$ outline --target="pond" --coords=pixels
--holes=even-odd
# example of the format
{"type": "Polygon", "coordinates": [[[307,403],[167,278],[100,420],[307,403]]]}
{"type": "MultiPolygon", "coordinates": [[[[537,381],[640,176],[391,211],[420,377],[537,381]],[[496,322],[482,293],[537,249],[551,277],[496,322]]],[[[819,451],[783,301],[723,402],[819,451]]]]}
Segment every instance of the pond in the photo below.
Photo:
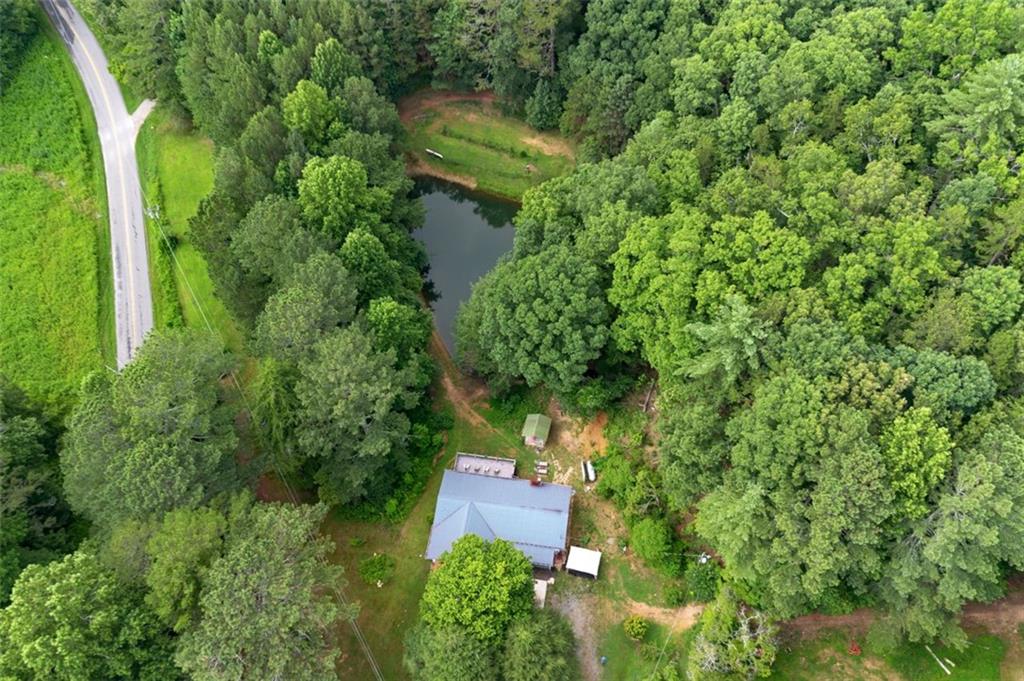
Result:
{"type": "Polygon", "coordinates": [[[469,298],[472,284],[492,269],[502,255],[511,250],[514,234],[512,220],[519,205],[432,178],[417,179],[416,192],[424,203],[426,214],[424,225],[412,234],[425,245],[431,269],[428,275],[437,297],[431,303],[437,328],[449,350],[453,352],[455,319],[460,304],[469,298]]]}

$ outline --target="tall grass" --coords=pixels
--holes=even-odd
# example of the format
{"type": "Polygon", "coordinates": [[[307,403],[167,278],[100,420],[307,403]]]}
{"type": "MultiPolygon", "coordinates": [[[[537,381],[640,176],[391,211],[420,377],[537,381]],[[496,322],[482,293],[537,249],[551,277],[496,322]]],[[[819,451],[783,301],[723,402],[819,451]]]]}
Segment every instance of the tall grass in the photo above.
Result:
{"type": "Polygon", "coordinates": [[[52,29],[45,27],[30,46],[23,62],[0,98],[0,369],[55,415],[67,411],[82,376],[103,364],[103,338],[110,318],[100,313],[112,291],[103,277],[109,272],[109,252],[105,250],[106,210],[95,132],[88,127],[92,118],[70,61],[52,29]]]}

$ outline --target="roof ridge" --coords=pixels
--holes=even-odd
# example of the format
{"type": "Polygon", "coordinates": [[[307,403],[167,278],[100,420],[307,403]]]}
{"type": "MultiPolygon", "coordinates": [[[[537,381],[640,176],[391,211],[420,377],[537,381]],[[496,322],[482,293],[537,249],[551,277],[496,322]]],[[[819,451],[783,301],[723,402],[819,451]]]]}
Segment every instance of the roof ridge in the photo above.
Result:
{"type": "MultiPolygon", "coordinates": [[[[499,534],[495,531],[485,516],[476,505],[476,502],[472,501],[468,501],[466,505],[468,507],[477,514],[483,523],[494,537],[500,538],[499,534]]],[[[468,511],[466,525],[468,525],[468,511]]]]}

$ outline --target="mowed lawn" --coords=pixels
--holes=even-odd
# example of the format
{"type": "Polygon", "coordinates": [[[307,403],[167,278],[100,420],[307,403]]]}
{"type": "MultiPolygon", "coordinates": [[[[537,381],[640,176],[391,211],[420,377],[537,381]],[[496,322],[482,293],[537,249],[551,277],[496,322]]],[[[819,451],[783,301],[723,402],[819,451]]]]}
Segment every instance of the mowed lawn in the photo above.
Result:
{"type": "Polygon", "coordinates": [[[114,346],[108,226],[101,158],[91,109],[71,62],[55,34],[39,12],[40,29],[12,80],[0,96],[0,370],[54,415],[69,409],[82,378],[91,370],[113,363],[114,346]]]}
{"type": "Polygon", "coordinates": [[[207,321],[232,351],[242,353],[244,338],[230,314],[215,294],[205,260],[190,239],[188,222],[195,214],[200,202],[213,188],[213,146],[210,140],[164,109],[157,108],[146,121],[137,141],[137,152],[147,203],[159,207],[159,218],[149,219],[148,239],[152,257],[151,270],[155,292],[155,318],[159,326],[171,326],[183,323],[190,327],[205,329],[207,321]]]}
{"type": "Polygon", "coordinates": [[[409,110],[403,117],[409,135],[407,151],[416,161],[417,170],[458,182],[486,192],[518,201],[527,189],[549,179],[568,173],[575,166],[573,146],[556,134],[539,132],[520,120],[503,115],[492,102],[480,99],[460,100],[442,99],[432,103],[430,92],[413,96],[412,103],[401,105],[409,110]],[[425,152],[428,148],[441,153],[445,158],[439,159],[425,152]]]}

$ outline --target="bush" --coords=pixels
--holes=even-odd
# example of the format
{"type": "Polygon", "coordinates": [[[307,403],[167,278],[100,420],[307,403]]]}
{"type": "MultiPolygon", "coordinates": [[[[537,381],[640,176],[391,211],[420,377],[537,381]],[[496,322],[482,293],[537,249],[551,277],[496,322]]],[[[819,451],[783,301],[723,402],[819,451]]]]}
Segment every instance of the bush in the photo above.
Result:
{"type": "Polygon", "coordinates": [[[888,618],[878,620],[869,628],[865,641],[870,654],[881,657],[885,657],[895,652],[900,643],[900,635],[897,627],[888,618]]]}
{"type": "Polygon", "coordinates": [[[684,605],[688,599],[688,594],[687,589],[682,585],[674,584],[666,588],[665,593],[665,602],[670,607],[678,607],[684,605]]]}
{"type": "Polygon", "coordinates": [[[626,494],[631,486],[633,479],[633,467],[621,448],[617,446],[609,446],[607,456],[595,463],[599,473],[596,488],[597,493],[604,498],[613,500],[621,507],[625,502],[626,494]]]}
{"type": "Polygon", "coordinates": [[[671,568],[672,564],[671,559],[673,539],[671,528],[663,518],[653,518],[649,517],[641,520],[633,526],[630,535],[630,541],[633,552],[650,566],[661,569],[671,568]]]}
{"type": "Polygon", "coordinates": [[[394,571],[395,565],[395,560],[391,557],[385,554],[376,554],[363,560],[359,564],[358,571],[363,581],[370,585],[386,583],[391,577],[394,571]]]}
{"type": "Polygon", "coordinates": [[[627,637],[634,641],[642,641],[647,635],[649,628],[649,622],[644,618],[638,615],[633,615],[624,620],[622,626],[627,637]]]}
{"type": "Polygon", "coordinates": [[[686,581],[689,597],[699,602],[711,602],[717,594],[720,582],[720,570],[718,564],[711,560],[705,562],[695,561],[687,567],[684,577],[686,581]]]}

